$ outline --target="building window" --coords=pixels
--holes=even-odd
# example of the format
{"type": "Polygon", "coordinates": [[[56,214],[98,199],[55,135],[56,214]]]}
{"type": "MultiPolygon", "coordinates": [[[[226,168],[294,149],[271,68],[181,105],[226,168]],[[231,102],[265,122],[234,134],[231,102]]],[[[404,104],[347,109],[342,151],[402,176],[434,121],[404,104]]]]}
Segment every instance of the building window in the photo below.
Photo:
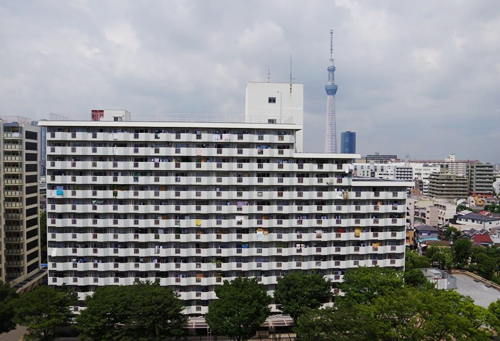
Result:
{"type": "Polygon", "coordinates": [[[269,97],[268,99],[268,103],[276,103],[276,97],[269,97]]]}

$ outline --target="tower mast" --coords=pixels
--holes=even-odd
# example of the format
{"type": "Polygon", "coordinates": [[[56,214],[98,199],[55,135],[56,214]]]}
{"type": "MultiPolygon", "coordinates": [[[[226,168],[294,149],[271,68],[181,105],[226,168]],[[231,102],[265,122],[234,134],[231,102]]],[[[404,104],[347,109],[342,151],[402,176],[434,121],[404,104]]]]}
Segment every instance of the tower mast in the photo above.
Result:
{"type": "Polygon", "coordinates": [[[327,94],[327,102],[326,125],[325,153],[337,153],[337,145],[336,122],[335,97],[338,88],[335,82],[334,75],[335,69],[333,57],[333,30],[330,30],[330,64],[327,69],[328,73],[328,81],[325,90],[327,94]]]}

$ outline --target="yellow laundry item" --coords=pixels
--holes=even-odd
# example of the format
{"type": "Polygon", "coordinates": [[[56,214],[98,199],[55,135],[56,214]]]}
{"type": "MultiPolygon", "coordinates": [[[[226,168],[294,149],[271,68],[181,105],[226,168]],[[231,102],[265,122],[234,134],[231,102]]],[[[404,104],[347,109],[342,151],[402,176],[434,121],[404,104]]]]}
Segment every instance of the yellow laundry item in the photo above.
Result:
{"type": "Polygon", "coordinates": [[[360,237],[361,229],[360,228],[356,228],[355,231],[355,235],[356,237],[360,237]]]}
{"type": "Polygon", "coordinates": [[[202,222],[202,220],[201,219],[197,219],[196,222],[196,226],[201,226],[202,222]]]}

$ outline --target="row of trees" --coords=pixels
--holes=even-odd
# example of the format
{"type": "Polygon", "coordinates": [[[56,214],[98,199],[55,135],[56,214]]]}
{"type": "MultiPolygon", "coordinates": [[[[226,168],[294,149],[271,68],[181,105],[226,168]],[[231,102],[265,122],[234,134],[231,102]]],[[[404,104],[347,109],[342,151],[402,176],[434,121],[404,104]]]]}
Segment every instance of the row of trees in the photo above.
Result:
{"type": "Polygon", "coordinates": [[[429,246],[424,255],[429,261],[428,267],[432,264],[436,264],[442,269],[448,270],[453,268],[464,269],[477,273],[483,277],[496,283],[500,284],[500,278],[499,274],[500,268],[500,248],[495,246],[489,247],[485,247],[477,245],[473,245],[472,241],[467,238],[463,237],[462,233],[453,227],[448,227],[444,235],[445,239],[453,242],[452,247],[429,246]]]}
{"type": "MultiPolygon", "coordinates": [[[[331,292],[332,283],[319,273],[292,272],[279,280],[272,299],[262,285],[252,278],[238,278],[230,282],[226,281],[215,289],[218,299],[211,302],[205,318],[214,334],[228,336],[234,340],[246,340],[255,334],[259,327],[271,313],[268,305],[273,301],[281,306],[282,312],[291,315],[295,322],[295,330],[301,340],[413,340],[488,339],[493,332],[500,329],[500,301],[494,303],[487,309],[474,305],[472,300],[453,291],[437,290],[428,282],[418,268],[428,266],[429,259],[409,252],[405,273],[385,268],[358,268],[347,271],[339,288],[343,294],[333,296],[331,292]],[[321,308],[322,303],[333,301],[332,307],[321,308]]],[[[78,303],[76,294],[65,289],[42,286],[18,297],[6,283],[0,286],[0,327],[2,332],[12,329],[16,323],[28,326],[28,339],[49,340],[54,337],[54,328],[73,323],[82,337],[97,340],[159,340],[186,335],[187,317],[182,314],[183,306],[175,292],[156,283],[144,282],[129,286],[101,287],[85,300],[86,307],[74,320],[69,307],[78,303]]]]}

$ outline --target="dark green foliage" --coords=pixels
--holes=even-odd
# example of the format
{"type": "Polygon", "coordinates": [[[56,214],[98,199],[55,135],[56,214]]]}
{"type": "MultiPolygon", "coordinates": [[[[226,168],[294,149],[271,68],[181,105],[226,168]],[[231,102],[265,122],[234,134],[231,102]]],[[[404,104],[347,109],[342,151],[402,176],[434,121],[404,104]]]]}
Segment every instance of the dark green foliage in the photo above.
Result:
{"type": "Polygon", "coordinates": [[[431,263],[428,257],[417,255],[419,254],[415,251],[409,251],[406,253],[405,262],[405,270],[417,269],[418,268],[427,268],[431,267],[431,263]]]}
{"type": "Polygon", "coordinates": [[[256,279],[244,278],[237,278],[231,282],[225,280],[222,286],[216,286],[215,289],[218,299],[211,302],[205,318],[212,331],[217,335],[229,336],[232,340],[245,340],[254,335],[259,327],[265,320],[270,313],[269,305],[271,301],[271,297],[267,293],[264,287],[257,283],[256,279]]]}
{"type": "Polygon", "coordinates": [[[97,340],[163,340],[169,337],[183,335],[187,322],[187,317],[182,314],[183,307],[181,302],[171,288],[161,287],[159,283],[143,282],[128,286],[120,286],[100,287],[93,295],[86,298],[86,307],[77,318],[77,327],[82,338],[91,338],[97,340]]]}
{"type": "Polygon", "coordinates": [[[462,236],[462,232],[458,230],[454,227],[450,226],[445,231],[444,235],[444,239],[448,241],[454,241],[461,237],[462,236]]]}
{"type": "Polygon", "coordinates": [[[468,261],[471,255],[472,241],[465,238],[461,238],[454,241],[452,248],[453,258],[455,264],[457,268],[462,268],[468,264],[468,261]]]}
{"type": "Polygon", "coordinates": [[[418,269],[411,269],[413,270],[405,271],[404,276],[405,285],[407,285],[417,287],[430,287],[434,286],[433,284],[428,281],[424,274],[422,270],[418,269]]]}
{"type": "Polygon", "coordinates": [[[7,332],[15,328],[16,325],[13,321],[15,315],[14,308],[16,302],[17,296],[15,290],[11,288],[9,284],[4,282],[0,281],[0,334],[7,332]]]}
{"type": "Polygon", "coordinates": [[[453,266],[453,254],[451,249],[446,247],[442,247],[431,245],[426,250],[425,256],[430,259],[432,263],[437,263],[440,269],[446,270],[447,269],[451,269],[453,266]]]}
{"type": "Polygon", "coordinates": [[[328,302],[331,297],[332,284],[330,280],[325,279],[324,275],[317,273],[310,273],[301,271],[297,271],[286,275],[278,281],[277,287],[274,293],[275,302],[282,305],[282,312],[291,316],[295,321],[308,309],[312,309],[319,308],[324,303],[328,302]]]}
{"type": "MultiPolygon", "coordinates": [[[[489,328],[497,328],[498,320],[493,313],[481,307],[474,305],[472,300],[453,291],[439,290],[432,288],[418,288],[410,286],[394,288],[373,296],[372,299],[361,304],[347,305],[338,305],[334,308],[328,308],[321,310],[310,310],[300,318],[296,330],[301,340],[416,340],[491,340],[491,334],[489,328]]],[[[349,292],[354,293],[356,288],[352,288],[349,292]]]]}
{"type": "Polygon", "coordinates": [[[19,324],[27,327],[28,333],[24,339],[43,340],[52,340],[54,336],[54,328],[68,325],[73,315],[69,307],[77,304],[77,294],[65,288],[56,288],[49,286],[38,286],[33,291],[22,294],[16,303],[15,311],[16,315],[15,321],[19,324]]]}
{"type": "Polygon", "coordinates": [[[335,301],[342,305],[348,305],[365,304],[370,302],[378,296],[390,293],[396,289],[402,288],[404,284],[403,279],[403,274],[395,271],[395,269],[375,267],[360,267],[355,269],[351,269],[346,272],[343,279],[343,283],[340,284],[340,290],[345,293],[345,296],[335,301]]]}

